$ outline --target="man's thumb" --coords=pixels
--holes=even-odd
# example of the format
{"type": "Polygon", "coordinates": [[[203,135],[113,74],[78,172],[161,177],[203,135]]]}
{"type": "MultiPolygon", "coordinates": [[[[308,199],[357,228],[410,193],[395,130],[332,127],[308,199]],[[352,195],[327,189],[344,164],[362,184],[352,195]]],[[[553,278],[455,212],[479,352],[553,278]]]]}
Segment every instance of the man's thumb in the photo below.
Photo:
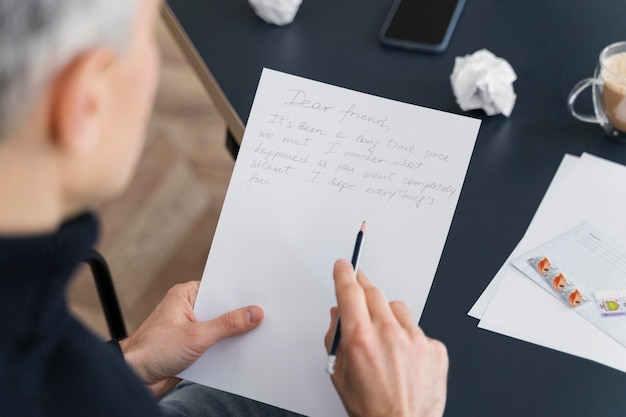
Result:
{"type": "Polygon", "coordinates": [[[210,328],[213,335],[214,343],[222,339],[244,333],[258,326],[264,318],[264,312],[262,308],[258,306],[249,306],[228,312],[216,318],[205,323],[210,328]]]}

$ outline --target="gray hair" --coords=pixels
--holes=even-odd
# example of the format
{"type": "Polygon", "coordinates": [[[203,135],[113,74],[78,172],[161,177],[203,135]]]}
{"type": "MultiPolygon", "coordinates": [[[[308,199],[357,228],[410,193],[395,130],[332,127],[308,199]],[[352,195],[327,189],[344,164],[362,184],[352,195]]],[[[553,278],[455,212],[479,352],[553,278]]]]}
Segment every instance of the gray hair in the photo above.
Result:
{"type": "Polygon", "coordinates": [[[0,0],[0,138],[23,122],[42,93],[45,86],[65,65],[82,52],[100,45],[106,45],[119,49],[123,48],[129,35],[133,17],[136,13],[139,0],[0,0]]]}

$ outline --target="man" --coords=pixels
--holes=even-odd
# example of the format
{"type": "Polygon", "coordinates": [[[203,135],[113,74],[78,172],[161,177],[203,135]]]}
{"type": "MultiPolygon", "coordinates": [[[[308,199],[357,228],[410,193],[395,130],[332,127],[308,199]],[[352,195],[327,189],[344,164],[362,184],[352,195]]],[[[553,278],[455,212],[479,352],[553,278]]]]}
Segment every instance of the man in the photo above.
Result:
{"type": "MultiPolygon", "coordinates": [[[[68,313],[64,298],[66,282],[97,239],[97,222],[88,209],[122,191],[132,175],[142,146],[158,73],[158,54],[154,32],[160,4],[158,0],[0,0],[0,414],[10,416],[135,416],[180,415],[288,415],[280,410],[179,380],[174,377],[221,339],[249,331],[262,324],[264,312],[260,306],[246,306],[206,322],[197,322],[192,310],[199,284],[195,281],[175,286],[137,331],[119,343],[119,350],[98,340],[68,313]],[[159,404],[157,399],[175,387],[159,404]]],[[[401,301],[389,303],[361,271],[356,279],[350,263],[340,259],[333,268],[338,304],[331,312],[331,324],[342,315],[342,343],[332,380],[350,416],[441,416],[444,410],[448,361],[444,345],[425,336],[401,301]]],[[[324,340],[328,350],[332,333],[332,324],[324,340]]]]}

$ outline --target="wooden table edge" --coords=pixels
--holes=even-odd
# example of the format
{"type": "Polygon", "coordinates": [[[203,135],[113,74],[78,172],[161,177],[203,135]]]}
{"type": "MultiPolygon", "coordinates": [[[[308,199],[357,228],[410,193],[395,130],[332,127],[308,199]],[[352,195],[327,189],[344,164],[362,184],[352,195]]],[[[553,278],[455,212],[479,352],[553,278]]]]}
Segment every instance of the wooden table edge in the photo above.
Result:
{"type": "Polygon", "coordinates": [[[238,145],[241,143],[245,127],[241,119],[234,109],[191,41],[182,27],[168,4],[164,1],[161,11],[161,15],[164,21],[174,38],[181,48],[183,53],[198,76],[201,82],[214,104],[225,121],[229,132],[238,145]]]}

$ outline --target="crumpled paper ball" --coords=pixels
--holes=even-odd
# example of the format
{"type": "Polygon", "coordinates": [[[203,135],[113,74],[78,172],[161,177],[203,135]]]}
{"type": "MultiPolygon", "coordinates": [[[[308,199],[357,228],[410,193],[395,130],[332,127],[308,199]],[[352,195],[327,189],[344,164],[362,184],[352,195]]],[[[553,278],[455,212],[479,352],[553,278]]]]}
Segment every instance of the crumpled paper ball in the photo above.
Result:
{"type": "Polygon", "coordinates": [[[291,23],[294,19],[302,0],[248,0],[258,17],[268,23],[281,26],[291,23]]]}
{"type": "Polygon", "coordinates": [[[516,73],[506,60],[498,57],[486,49],[481,49],[472,54],[461,57],[456,57],[453,71],[450,77],[452,88],[458,104],[464,111],[482,108],[489,116],[501,113],[508,117],[512,112],[516,99],[512,83],[517,79],[516,73]]]}

